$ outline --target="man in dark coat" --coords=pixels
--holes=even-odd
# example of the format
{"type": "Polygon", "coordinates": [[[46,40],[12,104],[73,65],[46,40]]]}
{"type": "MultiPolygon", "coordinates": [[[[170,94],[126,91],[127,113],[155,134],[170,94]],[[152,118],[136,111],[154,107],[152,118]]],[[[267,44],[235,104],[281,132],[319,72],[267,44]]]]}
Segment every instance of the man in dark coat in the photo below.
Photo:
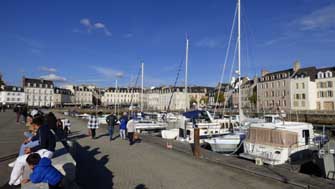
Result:
{"type": "Polygon", "coordinates": [[[108,125],[108,128],[110,140],[111,142],[113,139],[113,135],[115,126],[117,125],[117,121],[118,121],[116,116],[114,115],[116,114],[111,113],[113,114],[111,114],[106,117],[106,121],[108,125]]]}

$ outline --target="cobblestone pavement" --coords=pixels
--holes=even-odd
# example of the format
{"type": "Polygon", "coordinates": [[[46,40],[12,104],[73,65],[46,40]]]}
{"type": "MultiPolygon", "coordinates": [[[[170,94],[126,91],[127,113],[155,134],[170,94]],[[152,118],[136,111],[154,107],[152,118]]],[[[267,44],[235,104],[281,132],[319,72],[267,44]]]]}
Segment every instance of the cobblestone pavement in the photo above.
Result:
{"type": "Polygon", "coordinates": [[[200,160],[196,160],[185,154],[167,150],[158,146],[143,142],[129,147],[127,140],[126,142],[117,137],[114,141],[110,142],[107,133],[107,129],[104,125],[97,130],[97,139],[93,140],[87,136],[86,121],[75,118],[70,118],[72,125],[72,130],[74,134],[71,140],[76,141],[77,145],[74,145],[75,154],[74,155],[77,162],[77,174],[78,184],[85,188],[141,188],[160,189],[158,188],[174,189],[183,188],[181,189],[214,188],[255,188],[259,189],[266,188],[294,188],[288,185],[245,173],[241,171],[200,160]]]}
{"type": "Polygon", "coordinates": [[[0,141],[0,186],[3,186],[9,179],[9,175],[11,170],[12,169],[8,167],[8,165],[11,161],[15,160],[17,154],[21,143],[22,143],[24,138],[23,133],[26,129],[23,123],[16,124],[16,115],[12,110],[8,110],[5,112],[0,112],[0,134],[1,132],[0,141]]]}

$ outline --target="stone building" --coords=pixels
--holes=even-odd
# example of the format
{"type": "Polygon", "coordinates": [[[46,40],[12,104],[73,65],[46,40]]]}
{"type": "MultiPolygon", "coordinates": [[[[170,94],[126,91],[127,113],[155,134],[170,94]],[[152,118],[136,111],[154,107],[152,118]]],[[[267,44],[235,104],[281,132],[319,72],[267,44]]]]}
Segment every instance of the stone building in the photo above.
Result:
{"type": "Polygon", "coordinates": [[[63,107],[61,106],[72,104],[74,100],[74,96],[70,89],[66,89],[55,87],[54,89],[54,93],[53,97],[54,101],[54,106],[59,107],[63,107]]]}
{"type": "Polygon", "coordinates": [[[146,91],[145,103],[145,107],[149,109],[163,111],[169,110],[174,111],[181,111],[185,109],[185,107],[188,109],[193,108],[197,108],[206,105],[207,93],[213,88],[207,87],[202,87],[198,86],[188,87],[188,92],[187,99],[185,99],[184,87],[174,87],[171,86],[167,87],[162,87],[152,88],[146,91]],[[191,106],[195,105],[195,107],[191,106]]]}
{"type": "Polygon", "coordinates": [[[101,97],[101,99],[102,105],[107,106],[112,106],[116,105],[127,106],[133,105],[133,106],[141,104],[140,103],[141,88],[123,88],[125,87],[115,88],[111,87],[111,88],[106,89],[101,97]]]}
{"type": "Polygon", "coordinates": [[[291,82],[291,90],[290,94],[291,98],[291,109],[294,110],[315,110],[316,108],[316,85],[315,81],[316,77],[316,71],[317,71],[315,67],[309,67],[307,68],[302,68],[300,69],[292,75],[290,82],[291,82]]]}
{"type": "Polygon", "coordinates": [[[72,85],[68,85],[64,87],[71,91],[74,96],[73,99],[73,103],[76,105],[86,106],[89,105],[93,105],[93,93],[92,89],[90,89],[84,85],[76,86],[72,85]]]}
{"type": "Polygon", "coordinates": [[[316,109],[319,110],[333,111],[335,110],[334,106],[335,102],[335,95],[334,97],[335,89],[335,67],[330,67],[328,68],[322,68],[317,70],[316,87],[316,91],[317,95],[316,100],[316,109]]]}
{"type": "Polygon", "coordinates": [[[256,77],[253,78],[255,79],[250,79],[250,80],[246,78],[243,82],[241,86],[241,94],[240,92],[241,98],[241,105],[243,109],[256,109],[256,107],[257,101],[253,102],[253,99],[257,100],[257,88],[258,78],[256,77]]]}
{"type": "Polygon", "coordinates": [[[54,105],[53,102],[53,97],[54,85],[52,81],[41,79],[23,78],[23,79],[23,85],[24,91],[26,94],[26,101],[28,105],[28,106],[39,107],[51,107],[54,105]]]}
{"type": "Polygon", "coordinates": [[[23,88],[21,87],[13,86],[9,86],[1,85],[0,88],[0,104],[3,105],[10,105],[8,106],[17,105],[21,105],[26,103],[25,93],[23,88]]]}
{"type": "Polygon", "coordinates": [[[285,110],[290,110],[291,106],[291,96],[290,92],[291,88],[291,76],[300,69],[300,63],[295,61],[293,68],[285,70],[269,73],[268,71],[262,70],[261,77],[257,85],[257,111],[277,111],[278,109],[285,110]]]}

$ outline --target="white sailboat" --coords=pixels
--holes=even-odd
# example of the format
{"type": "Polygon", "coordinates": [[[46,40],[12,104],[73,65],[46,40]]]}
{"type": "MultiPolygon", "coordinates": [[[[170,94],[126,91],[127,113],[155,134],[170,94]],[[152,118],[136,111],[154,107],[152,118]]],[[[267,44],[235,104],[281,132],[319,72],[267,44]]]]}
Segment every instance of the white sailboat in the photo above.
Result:
{"type": "Polygon", "coordinates": [[[158,131],[166,129],[168,125],[167,124],[166,122],[163,122],[157,119],[158,118],[155,119],[147,113],[145,113],[143,112],[144,106],[143,95],[144,97],[144,64],[142,61],[141,66],[141,90],[140,103],[140,107],[141,113],[138,114],[140,115],[137,115],[134,121],[135,125],[135,128],[136,132],[140,133],[144,131],[158,131]]]}
{"type": "Polygon", "coordinates": [[[187,111],[189,108],[188,88],[187,84],[188,78],[188,60],[189,40],[187,36],[186,40],[185,63],[185,87],[184,91],[185,97],[185,113],[177,117],[177,123],[178,127],[173,129],[165,130],[161,131],[162,138],[167,139],[176,139],[183,142],[194,143],[194,128],[197,127],[200,129],[200,134],[201,144],[203,141],[203,139],[209,138],[214,136],[218,136],[226,134],[226,129],[222,127],[220,123],[214,121],[213,117],[211,115],[208,111],[198,110],[191,111],[187,111]]]}
{"type": "MultiPolygon", "coordinates": [[[[241,27],[240,20],[240,0],[237,0],[237,15],[238,19],[237,32],[237,41],[238,63],[238,72],[237,70],[238,77],[239,107],[239,120],[237,121],[233,121],[230,119],[220,119],[215,122],[217,122],[225,126],[225,125],[229,125],[229,127],[228,127],[232,132],[226,135],[225,135],[218,137],[211,138],[204,141],[206,143],[207,147],[209,146],[212,151],[225,153],[230,152],[228,153],[234,152],[240,147],[242,142],[245,138],[246,134],[245,130],[241,128],[241,124],[245,119],[241,105],[241,99],[240,90],[242,82],[241,81],[241,55],[240,32],[241,30],[240,25],[241,27]]],[[[235,22],[235,16],[234,16],[232,28],[233,32],[234,20],[235,22]]],[[[228,50],[227,48],[227,52],[226,56],[228,56],[228,50]]],[[[231,33],[232,36],[232,32],[231,33]]]]}

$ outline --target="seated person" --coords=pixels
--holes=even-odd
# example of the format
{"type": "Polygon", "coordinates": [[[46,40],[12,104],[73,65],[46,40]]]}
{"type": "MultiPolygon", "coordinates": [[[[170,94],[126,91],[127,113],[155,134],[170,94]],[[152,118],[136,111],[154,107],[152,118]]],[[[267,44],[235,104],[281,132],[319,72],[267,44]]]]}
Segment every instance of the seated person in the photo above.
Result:
{"type": "Polygon", "coordinates": [[[29,179],[26,179],[22,180],[22,184],[24,184],[30,181],[33,183],[48,183],[50,189],[57,188],[62,188],[63,183],[62,185],[63,176],[56,168],[52,166],[51,161],[51,160],[45,157],[41,158],[41,156],[37,153],[32,153],[26,158],[27,163],[32,171],[31,175],[30,175],[29,179]]]}
{"type": "MultiPolygon", "coordinates": [[[[26,154],[22,156],[19,156],[15,161],[13,169],[10,176],[9,182],[8,184],[12,186],[12,185],[16,186],[21,184],[23,173],[25,169],[24,169],[27,164],[26,160],[29,155],[30,154],[26,154]]],[[[53,153],[47,150],[43,149],[40,150],[36,152],[40,155],[40,157],[52,158],[53,153]]]]}
{"type": "Polygon", "coordinates": [[[32,123],[35,129],[37,130],[36,135],[31,138],[32,142],[33,141],[39,140],[39,144],[35,146],[31,147],[27,147],[24,149],[24,153],[27,154],[32,153],[30,152],[35,152],[41,149],[45,149],[49,151],[54,152],[55,151],[56,141],[55,135],[52,133],[47,125],[43,125],[44,121],[44,120],[43,116],[39,116],[34,118],[32,123]]]}
{"type": "Polygon", "coordinates": [[[36,130],[34,128],[32,124],[33,116],[32,117],[29,113],[29,115],[27,115],[26,126],[28,129],[28,131],[26,132],[24,132],[24,137],[25,135],[26,139],[28,139],[32,137],[36,134],[36,130]]]}
{"type": "MultiPolygon", "coordinates": [[[[26,140],[24,144],[22,144],[20,148],[19,157],[25,154],[28,154],[32,152],[35,152],[41,149],[45,149],[51,152],[54,152],[56,144],[56,139],[54,135],[49,129],[47,125],[42,126],[44,121],[44,120],[42,116],[38,116],[33,119],[32,124],[34,128],[36,130],[36,135],[31,138],[26,140]]],[[[15,161],[9,164],[10,167],[14,167],[15,163],[15,161]]]]}

